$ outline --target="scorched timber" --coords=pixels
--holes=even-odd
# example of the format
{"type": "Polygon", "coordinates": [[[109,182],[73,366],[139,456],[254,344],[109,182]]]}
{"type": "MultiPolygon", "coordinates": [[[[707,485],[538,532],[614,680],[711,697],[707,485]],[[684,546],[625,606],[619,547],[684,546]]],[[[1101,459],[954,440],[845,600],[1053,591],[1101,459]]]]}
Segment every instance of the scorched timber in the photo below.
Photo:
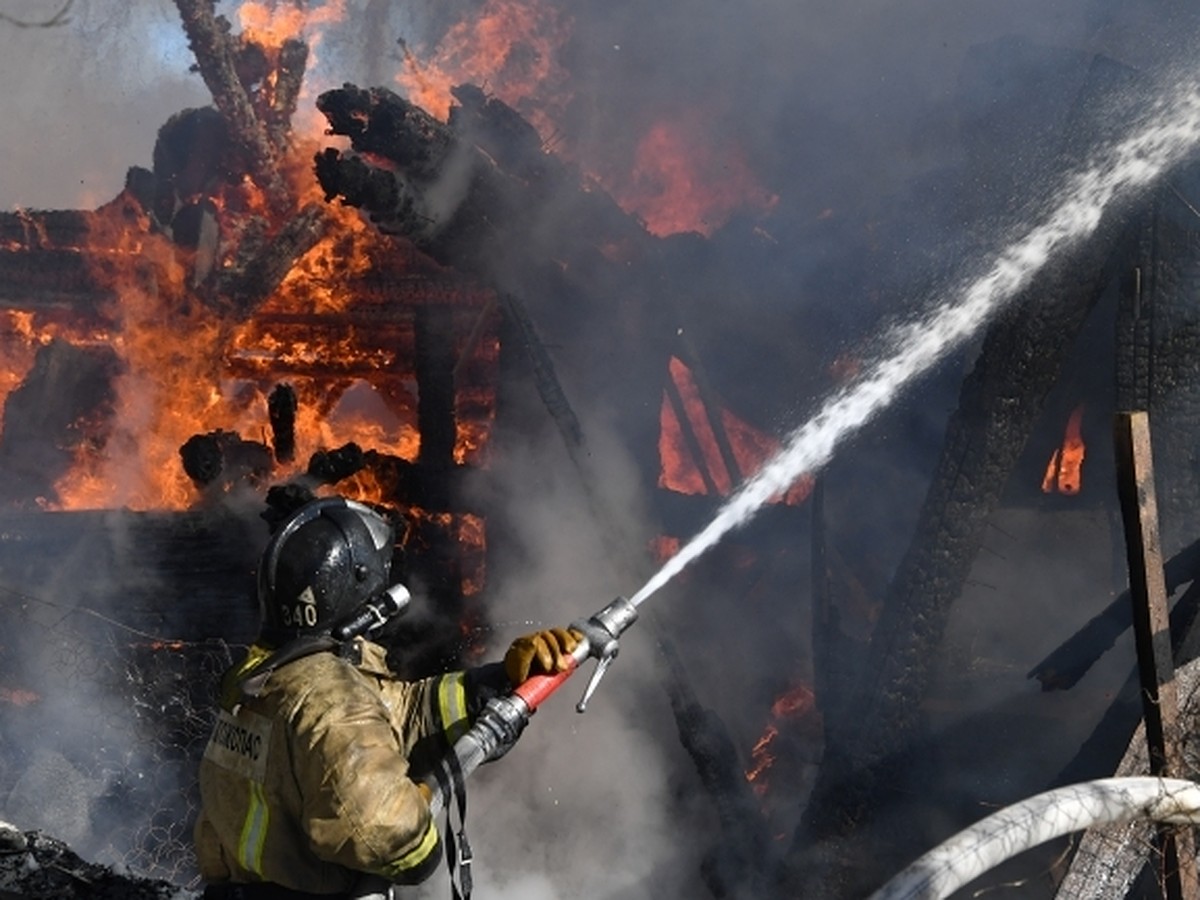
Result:
{"type": "Polygon", "coordinates": [[[361,157],[328,149],[317,158],[317,174],[329,200],[337,196],[365,210],[383,230],[403,234],[440,262],[479,276],[494,277],[503,260],[502,253],[514,253],[523,265],[536,253],[539,269],[553,261],[561,268],[590,270],[601,259],[598,247],[623,242],[646,242],[647,234],[602,191],[585,189],[581,176],[543,151],[535,133],[511,129],[505,133],[507,152],[495,148],[496,137],[474,126],[479,117],[453,116],[450,125],[441,123],[416,106],[384,89],[365,90],[350,86],[322,94],[317,105],[329,121],[332,133],[350,137],[354,152],[382,157],[396,164],[394,171],[372,166],[361,157]],[[513,172],[502,167],[501,160],[538,158],[536,170],[526,164],[513,172]],[[518,149],[512,149],[515,140],[526,142],[518,149]]]}
{"type": "Polygon", "coordinates": [[[326,233],[330,224],[325,211],[319,204],[309,204],[292,217],[270,238],[256,239],[244,237],[237,249],[236,261],[215,278],[213,294],[221,302],[229,305],[243,317],[248,316],[273,293],[300,257],[315,245],[326,233]]]}
{"type": "MultiPolygon", "coordinates": [[[[250,95],[239,74],[238,67],[243,45],[231,35],[231,25],[224,17],[215,14],[213,0],[176,0],[190,46],[196,57],[200,72],[219,110],[249,157],[252,177],[265,191],[274,209],[281,210],[290,206],[288,191],[280,174],[280,152],[255,108],[250,95]]],[[[289,66],[294,67],[301,60],[289,55],[289,66]]]]}
{"type": "Polygon", "coordinates": [[[827,718],[826,748],[823,765],[788,858],[791,885],[801,896],[857,897],[869,892],[882,864],[895,871],[926,848],[911,845],[913,834],[890,834],[864,841],[863,832],[893,797],[888,790],[903,773],[903,752],[912,745],[952,604],[960,595],[982,543],[983,532],[1083,321],[1114,278],[1132,234],[1133,211],[1129,204],[1109,209],[1090,238],[1055,260],[1013,300],[989,328],[973,370],[964,381],[912,539],[889,588],[864,661],[843,710],[827,718]],[[876,850],[883,845],[896,856],[885,861],[876,850]]]}
{"type": "MultiPolygon", "coordinates": [[[[669,275],[663,242],[649,234],[638,220],[624,213],[608,195],[544,150],[534,131],[501,102],[459,90],[468,105],[453,111],[448,125],[387,90],[346,87],[320,95],[318,106],[329,120],[331,132],[351,138],[351,153],[328,148],[316,158],[317,176],[327,196],[361,208],[385,232],[402,236],[436,261],[492,287],[504,299],[505,319],[517,319],[520,332],[528,331],[524,319],[535,321],[543,343],[571,362],[573,371],[597,373],[586,383],[595,396],[575,398],[580,407],[602,406],[623,411],[619,426],[629,446],[654,446],[663,366],[677,340],[678,322],[666,297],[680,282],[669,275]]],[[[653,490],[658,473],[645,472],[647,490],[653,490]]]]}
{"type": "Polygon", "coordinates": [[[257,631],[257,615],[253,574],[258,553],[265,544],[269,531],[261,521],[235,518],[218,510],[178,513],[114,511],[5,513],[0,516],[0,571],[4,572],[5,615],[11,628],[23,620],[89,636],[111,632],[117,640],[135,642],[149,637],[188,641],[215,638],[248,643],[257,631]]]}

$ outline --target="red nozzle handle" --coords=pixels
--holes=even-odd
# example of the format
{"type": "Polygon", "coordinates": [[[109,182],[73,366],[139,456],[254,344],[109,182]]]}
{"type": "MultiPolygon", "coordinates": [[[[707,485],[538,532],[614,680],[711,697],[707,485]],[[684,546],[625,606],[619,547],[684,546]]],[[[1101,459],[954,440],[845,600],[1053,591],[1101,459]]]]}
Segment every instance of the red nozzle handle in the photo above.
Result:
{"type": "Polygon", "coordinates": [[[570,677],[579,665],[573,656],[568,658],[567,668],[563,671],[552,675],[533,675],[514,689],[513,693],[523,699],[531,714],[570,677]]]}

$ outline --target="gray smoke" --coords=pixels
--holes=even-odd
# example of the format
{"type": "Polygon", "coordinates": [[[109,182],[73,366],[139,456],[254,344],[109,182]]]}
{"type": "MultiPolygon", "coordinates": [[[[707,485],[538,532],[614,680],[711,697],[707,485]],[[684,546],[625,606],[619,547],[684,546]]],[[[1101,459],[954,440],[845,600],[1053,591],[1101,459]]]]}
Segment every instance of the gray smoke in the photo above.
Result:
{"type": "MultiPolygon", "coordinates": [[[[1069,106],[1095,53],[1152,75],[1191,46],[1198,14],[1183,4],[1089,0],[996,2],[947,0],[697,3],[621,0],[599,4],[559,0],[554,4],[571,29],[557,62],[568,74],[554,144],[619,191],[628,186],[639,143],[660,120],[686,122],[691,141],[738,157],[776,204],[770,211],[748,207],[713,234],[706,293],[698,283],[696,339],[719,392],[733,410],[777,437],[802,421],[832,382],[827,368],[841,357],[859,356],[880,323],[901,314],[1047,188],[1040,126],[1069,106]],[[984,142],[989,158],[1010,158],[988,181],[960,178],[984,142]]],[[[585,679],[579,676],[544,707],[510,757],[479,772],[470,787],[469,816],[480,896],[644,898],[702,895],[698,864],[718,837],[714,815],[675,736],[650,623],[636,625],[587,715],[571,709],[585,679]]],[[[172,113],[209,102],[169,0],[124,5],[75,0],[67,25],[42,30],[0,22],[1,207],[88,209],[117,195],[130,165],[149,166],[157,129],[172,113]]],[[[580,475],[548,425],[506,445],[493,475],[504,488],[503,534],[491,536],[510,552],[490,572],[491,658],[530,623],[562,625],[640,587],[648,572],[613,547],[643,548],[656,529],[637,469],[655,448],[623,446],[609,422],[619,410],[582,408],[595,472],[580,475]],[[585,477],[603,485],[609,514],[600,523],[582,485],[585,477]]],[[[791,562],[756,593],[714,565],[650,602],[654,616],[675,639],[701,701],[721,714],[747,757],[778,690],[809,672],[807,538],[766,527],[746,540],[791,562]]],[[[1053,603],[1097,587],[1071,563],[1052,556],[1071,535],[1015,517],[1000,524],[1029,529],[1037,552],[998,530],[980,564],[968,615],[952,623],[975,668],[1006,660],[964,708],[1019,703],[1056,717],[1064,699],[1032,696],[1022,672],[1081,619],[1053,603]],[[1042,633],[1029,639],[1022,616],[1043,608],[1042,633]]],[[[969,349],[943,366],[832,466],[830,525],[872,599],[901,554],[969,349]]],[[[345,19],[323,31],[304,102],[343,80],[394,87],[405,49],[432,55],[442,34],[477,4],[347,0],[345,19]]],[[[1,812],[15,820],[49,784],[90,806],[110,787],[69,766],[56,743],[47,742],[1,812]]],[[[55,13],[59,0],[0,4],[0,13],[31,22],[55,13]]],[[[1028,760],[1014,747],[1012,770],[992,773],[997,785],[1023,767],[1053,771],[1065,754],[1028,760]]],[[[573,372],[570,397],[580,403],[604,371],[573,372]]],[[[1103,535],[1083,534],[1100,570],[1110,557],[1103,535]]],[[[1097,672],[1101,690],[1123,677],[1125,657],[1097,672]]],[[[57,732],[67,742],[85,741],[93,719],[57,732]]],[[[1083,715],[1064,727],[1067,743],[1088,731],[1083,715]]],[[[25,585],[33,595],[72,590],[54,582],[25,585]]],[[[118,586],[131,572],[114,568],[94,575],[118,586]]],[[[961,794],[981,793],[964,762],[961,794]]],[[[104,707],[82,686],[79,706],[104,707]]],[[[955,716],[934,713],[934,726],[952,728],[955,716]]],[[[869,608],[848,626],[869,629],[869,608]]]]}

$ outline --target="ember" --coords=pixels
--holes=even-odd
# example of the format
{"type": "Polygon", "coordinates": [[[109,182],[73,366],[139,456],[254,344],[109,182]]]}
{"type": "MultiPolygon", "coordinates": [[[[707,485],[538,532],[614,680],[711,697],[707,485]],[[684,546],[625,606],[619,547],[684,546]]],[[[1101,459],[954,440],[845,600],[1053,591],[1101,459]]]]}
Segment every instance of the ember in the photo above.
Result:
{"type": "Polygon", "coordinates": [[[801,718],[816,713],[815,696],[809,685],[799,684],[786,691],[775,699],[770,708],[770,717],[762,733],[751,749],[751,766],[745,772],[746,780],[751,783],[756,794],[761,798],[768,791],[768,773],[777,761],[772,751],[781,728],[786,726],[787,721],[801,718]]]}

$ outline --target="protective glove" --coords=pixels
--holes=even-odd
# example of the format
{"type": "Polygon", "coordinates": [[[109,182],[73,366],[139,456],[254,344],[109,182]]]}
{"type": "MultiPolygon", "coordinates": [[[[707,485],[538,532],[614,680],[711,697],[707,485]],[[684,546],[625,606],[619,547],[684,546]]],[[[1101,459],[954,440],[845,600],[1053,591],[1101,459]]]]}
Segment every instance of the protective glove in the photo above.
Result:
{"type": "Polygon", "coordinates": [[[569,667],[568,659],[582,637],[581,633],[574,629],[552,628],[517,638],[510,646],[504,658],[504,670],[511,684],[515,687],[527,680],[530,675],[543,674],[549,675],[564,671],[569,667]]]}

